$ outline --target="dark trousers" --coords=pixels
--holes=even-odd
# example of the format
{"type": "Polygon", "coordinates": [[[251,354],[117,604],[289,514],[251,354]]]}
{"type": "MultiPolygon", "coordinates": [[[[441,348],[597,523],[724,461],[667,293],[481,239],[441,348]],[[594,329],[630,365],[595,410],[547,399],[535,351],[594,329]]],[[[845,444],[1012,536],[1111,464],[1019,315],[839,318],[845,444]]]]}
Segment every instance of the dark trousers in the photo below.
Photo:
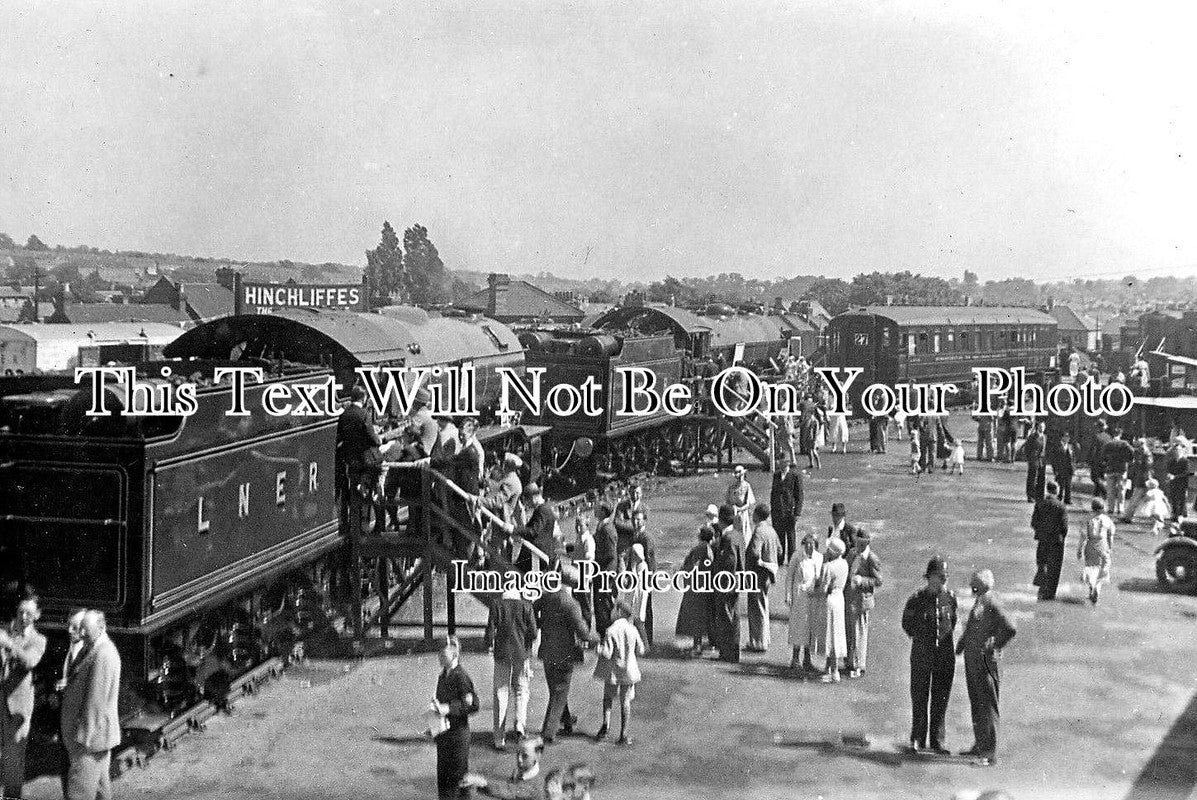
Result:
{"type": "Polygon", "coordinates": [[[738,662],[740,658],[740,644],[741,632],[738,611],[739,593],[720,593],[715,596],[715,613],[714,644],[718,649],[722,660],[734,662],[738,662]]]}
{"type": "Polygon", "coordinates": [[[1043,498],[1046,477],[1045,472],[1045,461],[1041,458],[1028,458],[1027,464],[1026,487],[1027,499],[1037,501],[1043,498]]]}
{"type": "Polygon", "coordinates": [[[781,549],[780,559],[782,565],[786,564],[791,556],[796,552],[796,519],[777,516],[773,516],[772,521],[780,541],[781,549]]]}
{"type": "Polygon", "coordinates": [[[591,587],[594,611],[594,630],[601,637],[611,625],[614,606],[614,596],[609,592],[599,590],[599,582],[595,581],[591,587]]]}
{"type": "Polygon", "coordinates": [[[964,653],[964,662],[974,735],[974,746],[978,754],[991,757],[995,754],[998,718],[999,675],[996,659],[992,653],[974,652],[970,649],[964,653]]]}
{"type": "Polygon", "coordinates": [[[468,724],[446,730],[436,737],[438,798],[456,798],[460,793],[459,784],[468,771],[470,729],[468,724]]]}
{"type": "Polygon", "coordinates": [[[1064,556],[1064,545],[1061,543],[1045,542],[1040,541],[1037,546],[1036,559],[1037,566],[1036,581],[1039,599],[1046,600],[1054,599],[1057,592],[1064,556]]]}
{"type": "Polygon", "coordinates": [[[572,677],[575,667],[574,662],[556,663],[544,662],[544,671],[549,697],[541,732],[542,738],[551,739],[557,735],[559,723],[572,728],[573,718],[569,710],[568,699],[572,677]]]}
{"type": "Polygon", "coordinates": [[[1178,519],[1186,514],[1188,475],[1182,477],[1171,479],[1168,484],[1167,489],[1167,496],[1173,511],[1173,520],[1178,519]]]}
{"type": "Polygon", "coordinates": [[[944,736],[945,718],[955,670],[955,655],[952,643],[948,640],[937,647],[933,645],[914,644],[911,653],[911,682],[910,687],[913,713],[912,718],[911,740],[923,747],[928,744],[928,728],[930,736],[929,743],[932,748],[944,748],[944,736]]]}
{"type": "Polygon", "coordinates": [[[1090,476],[1094,487],[1093,491],[1094,497],[1105,498],[1106,494],[1105,487],[1105,483],[1104,470],[1090,468],[1090,476]]]}
{"type": "Polygon", "coordinates": [[[1073,472],[1069,470],[1063,470],[1057,471],[1053,470],[1055,479],[1060,488],[1062,502],[1066,504],[1071,504],[1071,492],[1073,477],[1073,472]]]}
{"type": "Polygon", "coordinates": [[[572,592],[575,599],[578,603],[582,613],[583,619],[591,630],[595,630],[595,623],[593,611],[593,596],[591,592],[585,592],[576,590],[572,592]]]}

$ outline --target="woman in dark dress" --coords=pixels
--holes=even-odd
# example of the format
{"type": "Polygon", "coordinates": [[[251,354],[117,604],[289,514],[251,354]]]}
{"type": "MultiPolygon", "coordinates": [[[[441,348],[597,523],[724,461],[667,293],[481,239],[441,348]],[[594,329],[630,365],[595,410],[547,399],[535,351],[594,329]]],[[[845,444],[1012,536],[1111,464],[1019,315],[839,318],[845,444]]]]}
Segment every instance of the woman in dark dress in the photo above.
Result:
{"type": "Polygon", "coordinates": [[[447,718],[448,728],[436,736],[438,797],[443,798],[457,797],[460,793],[459,784],[468,771],[470,732],[468,717],[479,710],[478,698],[471,679],[459,663],[460,645],[456,637],[448,637],[439,654],[439,660],[442,670],[438,678],[434,703],[441,716],[447,718]]]}
{"type": "MultiPolygon", "coordinates": [[[[712,626],[714,613],[711,592],[698,592],[691,589],[683,593],[675,628],[675,635],[693,638],[692,654],[697,656],[703,653],[704,640],[713,643],[712,626]]],[[[712,504],[707,510],[707,522],[699,529],[699,541],[686,556],[682,566],[682,572],[709,573],[715,556],[712,544],[716,538],[718,515],[718,508],[712,504]]]]}

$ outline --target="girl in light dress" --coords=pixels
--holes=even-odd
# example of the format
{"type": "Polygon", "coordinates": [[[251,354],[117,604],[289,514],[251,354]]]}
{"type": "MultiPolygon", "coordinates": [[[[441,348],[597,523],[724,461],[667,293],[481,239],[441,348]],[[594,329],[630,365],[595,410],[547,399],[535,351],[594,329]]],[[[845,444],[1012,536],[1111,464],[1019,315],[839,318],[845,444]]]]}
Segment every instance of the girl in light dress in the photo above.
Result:
{"type": "Polygon", "coordinates": [[[1098,498],[1094,498],[1091,504],[1093,515],[1087,522],[1079,543],[1077,555],[1082,564],[1082,578],[1089,590],[1089,599],[1094,605],[1098,602],[1101,588],[1105,584],[1109,582],[1112,556],[1112,541],[1115,529],[1112,519],[1107,515],[1105,502],[1098,498]]]}
{"type": "Polygon", "coordinates": [[[917,427],[912,427],[909,432],[910,452],[910,473],[915,476],[921,472],[921,455],[920,432],[917,427]]]}
{"type": "Polygon", "coordinates": [[[825,559],[821,571],[820,586],[825,596],[826,616],[823,650],[826,656],[826,671],[821,682],[828,683],[840,681],[839,666],[840,659],[847,658],[845,599],[843,593],[847,583],[849,566],[843,557],[846,547],[843,541],[833,536],[827,541],[825,559]]]}
{"type": "Polygon", "coordinates": [[[951,451],[948,464],[948,474],[958,473],[960,475],[964,475],[964,464],[965,456],[963,440],[957,439],[951,451]]]}
{"type": "MultiPolygon", "coordinates": [[[[649,595],[649,591],[644,587],[644,581],[642,577],[635,582],[634,588],[629,591],[619,593],[618,599],[631,609],[632,613],[630,618],[637,630],[642,641],[648,642],[649,638],[647,634],[646,623],[649,595]]],[[[641,573],[647,573],[648,568],[644,546],[638,542],[633,544],[625,554],[624,572],[641,573]]]]}
{"type": "Polygon", "coordinates": [[[1156,479],[1152,478],[1146,481],[1146,490],[1143,501],[1134,512],[1134,516],[1147,519],[1153,521],[1153,535],[1159,535],[1165,529],[1165,521],[1172,519],[1172,508],[1164,492],[1159,487],[1159,483],[1156,479]]]}

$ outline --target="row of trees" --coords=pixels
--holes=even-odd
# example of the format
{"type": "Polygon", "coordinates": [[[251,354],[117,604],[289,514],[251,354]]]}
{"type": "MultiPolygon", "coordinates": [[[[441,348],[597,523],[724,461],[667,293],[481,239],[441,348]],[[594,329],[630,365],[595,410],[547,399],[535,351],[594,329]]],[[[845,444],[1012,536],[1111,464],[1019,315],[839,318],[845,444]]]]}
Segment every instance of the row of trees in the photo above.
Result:
{"type": "Polygon", "coordinates": [[[405,230],[402,243],[388,220],[383,223],[380,242],[373,250],[367,251],[365,276],[372,307],[393,304],[406,304],[432,306],[461,301],[479,287],[453,276],[446,268],[435,246],[429,238],[427,228],[417,224],[405,230]]]}
{"type": "MultiPolygon", "coordinates": [[[[50,248],[35,235],[30,235],[28,238],[24,248],[28,250],[39,251],[48,251],[50,248]]],[[[4,249],[11,250],[16,249],[20,246],[6,233],[0,232],[0,249],[4,249]]]]}

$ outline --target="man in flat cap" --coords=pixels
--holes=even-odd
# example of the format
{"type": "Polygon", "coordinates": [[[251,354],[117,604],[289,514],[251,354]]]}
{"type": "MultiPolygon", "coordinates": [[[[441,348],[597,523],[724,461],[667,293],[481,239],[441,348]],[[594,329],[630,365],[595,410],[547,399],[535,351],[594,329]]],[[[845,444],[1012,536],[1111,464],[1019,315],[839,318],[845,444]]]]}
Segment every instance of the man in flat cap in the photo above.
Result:
{"type": "Polygon", "coordinates": [[[776,471],[774,472],[769,500],[772,524],[778,535],[781,548],[779,564],[785,565],[797,550],[796,527],[796,518],[801,515],[804,500],[802,474],[793,469],[789,455],[784,453],[778,457],[776,471]]]}
{"type": "Polygon", "coordinates": [[[412,404],[410,418],[410,424],[415,433],[415,439],[419,443],[424,457],[432,457],[440,438],[440,429],[432,415],[429,407],[431,403],[431,392],[426,388],[422,387],[415,392],[412,404]]]}
{"type": "Polygon", "coordinates": [[[903,612],[902,627],[912,641],[910,660],[911,672],[912,725],[910,746],[913,751],[927,749],[942,756],[950,753],[944,745],[944,724],[955,668],[954,632],[957,620],[957,600],[955,594],[946,587],[948,576],[946,561],[935,556],[929,561],[925,575],[926,585],[910,597],[903,612]],[[928,749],[928,727],[930,736],[928,749]]]}
{"type": "Polygon", "coordinates": [[[874,605],[874,592],[882,584],[880,560],[872,550],[870,532],[861,528],[856,535],[856,545],[854,550],[848,554],[849,568],[848,582],[845,591],[848,653],[847,666],[849,678],[858,678],[865,672],[867,661],[870,615],[874,605]]]}
{"type": "Polygon", "coordinates": [[[993,596],[994,576],[990,570],[984,569],[974,573],[971,579],[971,587],[977,601],[969,614],[956,651],[963,655],[974,734],[974,745],[961,755],[976,756],[980,765],[989,766],[995,763],[999,686],[998,658],[1003,648],[1015,635],[1015,627],[993,596]]]}

